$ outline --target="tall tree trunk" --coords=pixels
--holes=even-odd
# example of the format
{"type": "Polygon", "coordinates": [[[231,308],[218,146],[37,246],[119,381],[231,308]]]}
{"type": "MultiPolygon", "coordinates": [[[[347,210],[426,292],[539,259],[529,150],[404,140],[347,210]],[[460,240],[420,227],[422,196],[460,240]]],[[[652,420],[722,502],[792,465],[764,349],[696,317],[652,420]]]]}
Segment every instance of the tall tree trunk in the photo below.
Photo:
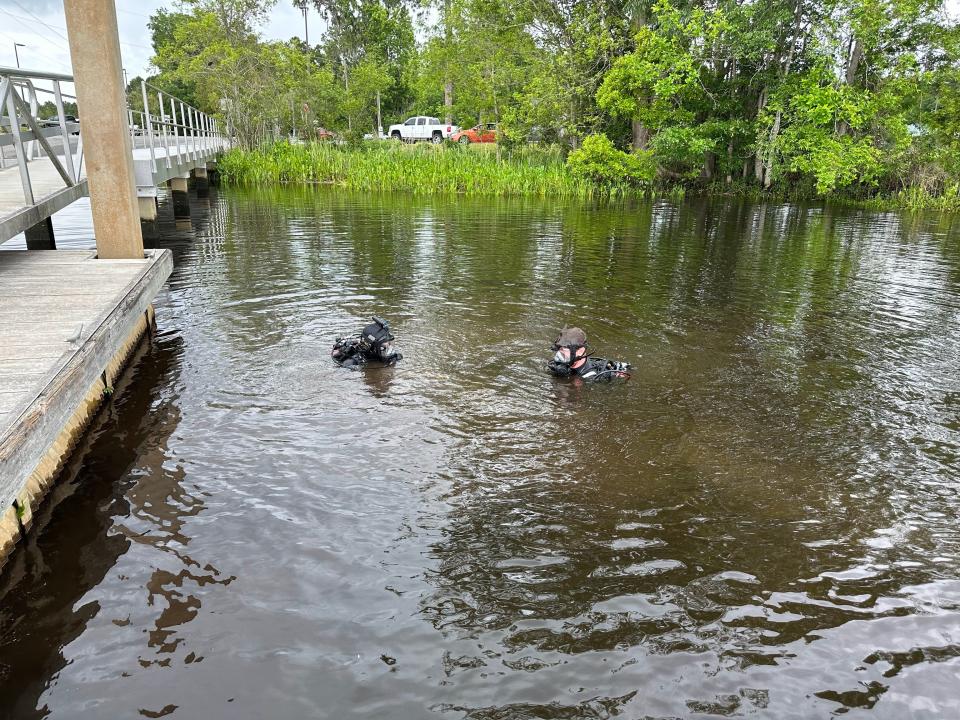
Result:
{"type": "Polygon", "coordinates": [[[378,139],[382,134],[381,102],[381,95],[380,90],[377,90],[376,95],[376,109],[377,117],[376,116],[377,123],[376,132],[378,139]]]}
{"type": "Polygon", "coordinates": [[[707,181],[711,180],[713,176],[715,165],[715,154],[712,152],[706,152],[701,172],[700,178],[707,181]]]}
{"type": "Polygon", "coordinates": [[[849,55],[845,78],[847,85],[853,85],[855,80],[858,69],[864,53],[863,42],[858,38],[854,40],[853,47],[849,55]]]}
{"type": "Polygon", "coordinates": [[[444,82],[444,97],[445,119],[445,124],[452,124],[453,87],[452,80],[448,79],[444,82]]]}
{"type": "MultiPolygon", "coordinates": [[[[852,38],[845,73],[845,82],[849,87],[855,83],[857,72],[864,53],[863,43],[857,38],[852,38]]],[[[837,125],[837,133],[842,136],[847,134],[849,130],[849,124],[845,119],[841,119],[837,125]]]]}
{"type": "MultiPolygon", "coordinates": [[[[782,113],[779,109],[776,114],[774,123],[769,134],[766,162],[764,164],[764,172],[763,185],[766,190],[772,186],[775,155],[775,148],[781,125],[782,113]]],[[[781,78],[787,78],[791,70],[802,21],[802,0],[797,0],[795,6],[794,24],[789,44],[789,48],[786,60],[782,68],[781,78]]]]}
{"type": "Polygon", "coordinates": [[[453,88],[452,78],[450,75],[450,60],[452,40],[452,20],[451,16],[452,10],[452,0],[445,0],[443,14],[444,36],[445,53],[444,56],[444,95],[445,123],[449,126],[452,122],[453,88]]]}
{"type": "MultiPolygon", "coordinates": [[[[757,181],[763,183],[763,149],[759,147],[754,157],[754,176],[757,181]]],[[[768,89],[765,85],[761,91],[758,101],[757,114],[758,117],[764,111],[768,96],[768,89]]]]}
{"type": "Polygon", "coordinates": [[[766,163],[764,163],[764,172],[763,185],[764,189],[770,189],[773,179],[773,172],[775,152],[775,144],[780,130],[781,120],[781,111],[777,110],[775,120],[770,132],[770,137],[766,163]]]}
{"type": "MultiPolygon", "coordinates": [[[[349,96],[349,78],[346,57],[341,54],[341,60],[344,84],[345,86],[345,93],[349,96]]],[[[352,120],[348,112],[347,120],[348,124],[348,131],[352,131],[352,120]]]]}
{"type": "MultiPolygon", "coordinates": [[[[727,185],[731,185],[733,178],[733,167],[732,163],[734,144],[734,137],[732,133],[728,139],[726,166],[727,170],[725,180],[727,185]]],[[[730,60],[729,66],[725,66],[724,74],[728,83],[732,88],[736,77],[737,69],[737,59],[735,57],[730,60]]]]}
{"type": "Polygon", "coordinates": [[[732,162],[733,154],[733,140],[731,136],[727,146],[727,172],[725,180],[727,185],[732,184],[733,176],[732,162]]]}
{"type": "Polygon", "coordinates": [[[642,150],[646,150],[648,145],[650,133],[648,128],[637,118],[633,118],[632,123],[632,134],[633,138],[632,143],[633,150],[637,151],[642,150]]]}

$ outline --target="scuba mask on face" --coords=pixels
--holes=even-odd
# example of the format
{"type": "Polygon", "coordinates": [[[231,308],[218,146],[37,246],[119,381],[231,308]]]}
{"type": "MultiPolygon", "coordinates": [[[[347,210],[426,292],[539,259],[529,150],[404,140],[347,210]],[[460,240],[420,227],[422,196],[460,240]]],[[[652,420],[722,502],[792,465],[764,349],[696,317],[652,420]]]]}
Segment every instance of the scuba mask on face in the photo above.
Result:
{"type": "Polygon", "coordinates": [[[586,348],[583,346],[563,346],[553,345],[556,351],[553,360],[556,364],[570,367],[572,369],[576,369],[583,365],[586,359],[586,348]]]}
{"type": "Polygon", "coordinates": [[[397,355],[397,350],[392,341],[386,341],[379,346],[378,356],[382,361],[387,362],[397,355]]]}
{"type": "Polygon", "coordinates": [[[551,371],[556,375],[565,376],[580,370],[585,365],[588,356],[586,342],[586,333],[581,329],[574,327],[564,327],[552,346],[555,353],[552,361],[548,364],[551,371]]]}

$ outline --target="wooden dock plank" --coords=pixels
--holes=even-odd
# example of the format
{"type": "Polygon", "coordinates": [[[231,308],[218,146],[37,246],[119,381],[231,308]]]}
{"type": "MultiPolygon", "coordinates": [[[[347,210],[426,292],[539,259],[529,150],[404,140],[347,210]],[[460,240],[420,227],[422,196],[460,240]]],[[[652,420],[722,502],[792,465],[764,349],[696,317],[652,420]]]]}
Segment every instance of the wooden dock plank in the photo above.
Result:
{"type": "Polygon", "coordinates": [[[109,362],[119,350],[168,277],[173,265],[170,251],[149,251],[145,260],[98,260],[88,251],[0,251],[0,509],[7,508],[109,362]],[[104,280],[96,290],[75,287],[102,272],[104,280]]]}

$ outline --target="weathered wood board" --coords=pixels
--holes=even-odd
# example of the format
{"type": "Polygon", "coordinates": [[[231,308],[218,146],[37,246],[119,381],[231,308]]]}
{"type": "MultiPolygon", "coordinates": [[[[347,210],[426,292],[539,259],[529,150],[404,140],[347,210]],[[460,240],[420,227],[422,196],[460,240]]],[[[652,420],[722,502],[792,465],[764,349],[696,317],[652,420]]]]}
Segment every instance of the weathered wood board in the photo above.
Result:
{"type": "Polygon", "coordinates": [[[56,250],[52,251],[0,251],[0,512],[5,512],[98,378],[145,313],[172,270],[172,257],[168,250],[152,250],[141,260],[97,260],[93,251],[56,250]]]}

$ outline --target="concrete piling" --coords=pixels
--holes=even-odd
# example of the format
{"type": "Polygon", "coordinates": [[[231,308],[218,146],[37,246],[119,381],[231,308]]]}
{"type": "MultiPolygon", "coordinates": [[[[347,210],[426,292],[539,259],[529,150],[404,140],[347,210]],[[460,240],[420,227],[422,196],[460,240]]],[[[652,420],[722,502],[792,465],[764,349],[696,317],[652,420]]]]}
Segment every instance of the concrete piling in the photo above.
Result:
{"type": "Polygon", "coordinates": [[[190,207],[188,191],[188,182],[189,176],[173,177],[169,182],[173,202],[174,216],[177,219],[185,219],[190,217],[190,207]]]}
{"type": "Polygon", "coordinates": [[[27,249],[34,250],[52,250],[56,249],[54,230],[51,217],[47,217],[35,225],[29,228],[24,232],[26,240],[27,249]]]}
{"type": "Polygon", "coordinates": [[[199,198],[204,198],[209,196],[209,184],[208,175],[206,167],[198,167],[192,171],[192,177],[195,189],[199,198]]]}
{"type": "Polygon", "coordinates": [[[140,220],[140,225],[145,247],[155,247],[156,240],[159,238],[158,213],[158,202],[155,195],[141,196],[137,197],[140,220]]]}

